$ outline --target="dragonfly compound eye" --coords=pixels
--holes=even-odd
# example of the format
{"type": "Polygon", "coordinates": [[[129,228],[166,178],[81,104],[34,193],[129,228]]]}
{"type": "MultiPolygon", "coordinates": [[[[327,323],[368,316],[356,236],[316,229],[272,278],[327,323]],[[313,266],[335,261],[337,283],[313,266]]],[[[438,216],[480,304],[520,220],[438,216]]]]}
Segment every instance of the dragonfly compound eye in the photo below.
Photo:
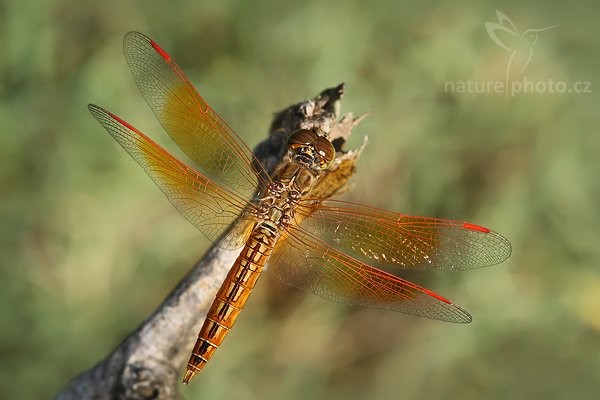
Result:
{"type": "Polygon", "coordinates": [[[318,138],[316,134],[310,130],[304,129],[300,129],[293,132],[290,136],[288,140],[288,144],[290,148],[294,149],[300,147],[305,147],[310,145],[318,138]]]}
{"type": "Polygon", "coordinates": [[[320,163],[321,168],[325,169],[331,167],[335,158],[336,152],[334,147],[332,143],[327,139],[323,137],[318,137],[314,143],[315,150],[319,157],[320,163]]]}

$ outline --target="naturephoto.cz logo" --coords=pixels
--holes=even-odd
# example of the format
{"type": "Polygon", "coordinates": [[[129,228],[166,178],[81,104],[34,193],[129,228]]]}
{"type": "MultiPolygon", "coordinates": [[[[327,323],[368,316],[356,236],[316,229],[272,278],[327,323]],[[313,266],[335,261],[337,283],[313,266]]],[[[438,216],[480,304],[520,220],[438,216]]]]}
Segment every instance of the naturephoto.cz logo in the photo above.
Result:
{"type": "Polygon", "coordinates": [[[445,81],[444,86],[445,92],[460,93],[504,93],[508,96],[514,96],[521,93],[591,93],[591,81],[577,81],[570,83],[560,80],[556,80],[549,78],[545,80],[530,80],[524,73],[534,57],[536,45],[541,37],[560,25],[559,24],[538,28],[532,28],[524,30],[519,30],[506,14],[496,9],[497,22],[484,22],[487,33],[493,42],[507,53],[506,67],[504,81],[480,81],[468,79],[463,81],[445,81]]]}

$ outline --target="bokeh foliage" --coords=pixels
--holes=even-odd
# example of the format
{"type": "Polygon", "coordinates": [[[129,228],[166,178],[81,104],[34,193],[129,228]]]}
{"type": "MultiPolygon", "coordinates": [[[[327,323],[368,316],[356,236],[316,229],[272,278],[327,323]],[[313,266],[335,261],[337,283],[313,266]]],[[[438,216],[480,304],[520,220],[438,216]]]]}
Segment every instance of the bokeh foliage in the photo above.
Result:
{"type": "Polygon", "coordinates": [[[462,273],[412,273],[405,276],[444,294],[473,313],[473,324],[458,326],[386,312],[347,307],[297,292],[263,277],[235,329],[198,380],[183,390],[186,398],[237,399],[387,399],[391,398],[498,399],[594,399],[600,391],[600,209],[598,105],[600,57],[596,3],[448,2],[348,1],[344,2],[206,1],[37,1],[3,0],[0,4],[0,244],[0,399],[48,398],[70,378],[102,358],[150,313],[207,247],[207,242],[177,214],[160,192],[88,114],[85,105],[92,101],[117,113],[175,152],[135,87],[120,49],[123,33],[136,29],[151,36],[175,57],[204,96],[251,146],[263,138],[273,112],[343,81],[349,84],[343,110],[372,113],[360,126],[351,145],[359,145],[365,133],[370,139],[348,199],[408,213],[466,220],[503,232],[513,243],[513,258],[498,267],[462,273]],[[591,81],[592,93],[531,93],[518,95],[446,93],[444,81],[502,81],[509,53],[493,43],[482,24],[496,20],[494,8],[501,8],[522,29],[562,24],[540,36],[526,74],[530,80],[591,81]]]}

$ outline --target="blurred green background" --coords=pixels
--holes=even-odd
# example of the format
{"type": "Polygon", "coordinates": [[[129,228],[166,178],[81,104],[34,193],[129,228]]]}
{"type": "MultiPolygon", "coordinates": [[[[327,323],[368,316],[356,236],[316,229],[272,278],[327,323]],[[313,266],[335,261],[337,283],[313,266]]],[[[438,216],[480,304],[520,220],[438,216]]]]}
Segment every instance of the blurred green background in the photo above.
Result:
{"type": "Polygon", "coordinates": [[[406,275],[453,300],[473,313],[473,324],[460,326],[381,311],[348,307],[295,291],[270,278],[263,278],[231,335],[198,380],[182,391],[187,399],[592,399],[600,394],[600,273],[599,96],[600,46],[596,2],[447,2],[342,2],[300,1],[294,5],[267,1],[36,1],[3,0],[0,4],[0,244],[0,399],[42,399],[55,394],[69,379],[104,357],[150,313],[209,246],[204,237],[182,218],[145,175],[90,116],[85,105],[91,101],[106,107],[173,149],[136,88],[122,54],[121,39],[129,29],[150,35],[177,60],[206,99],[252,147],[265,136],[273,112],[344,81],[348,84],[342,111],[372,112],[356,130],[350,148],[370,136],[354,180],[356,189],[345,198],[406,213],[466,220],[494,228],[513,242],[513,257],[501,266],[461,273],[431,272],[406,275]],[[509,98],[503,93],[452,93],[445,90],[445,81],[503,81],[509,53],[490,40],[483,22],[496,21],[496,7],[509,16],[519,30],[562,24],[541,34],[524,75],[531,81],[591,82],[591,93],[524,93],[509,98]]]}

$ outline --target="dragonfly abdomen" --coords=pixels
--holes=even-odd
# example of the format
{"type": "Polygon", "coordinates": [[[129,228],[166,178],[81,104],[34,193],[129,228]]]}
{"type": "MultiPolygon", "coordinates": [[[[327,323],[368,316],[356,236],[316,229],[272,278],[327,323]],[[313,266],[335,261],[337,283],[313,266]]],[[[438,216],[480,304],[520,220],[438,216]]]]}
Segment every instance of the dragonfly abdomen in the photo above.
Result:
{"type": "Polygon", "coordinates": [[[220,345],[231,328],[245,304],[267,260],[272,252],[278,237],[277,231],[270,225],[257,224],[241,252],[216,295],[211,307],[208,312],[189,360],[183,381],[186,385],[206,364],[220,345]]]}

